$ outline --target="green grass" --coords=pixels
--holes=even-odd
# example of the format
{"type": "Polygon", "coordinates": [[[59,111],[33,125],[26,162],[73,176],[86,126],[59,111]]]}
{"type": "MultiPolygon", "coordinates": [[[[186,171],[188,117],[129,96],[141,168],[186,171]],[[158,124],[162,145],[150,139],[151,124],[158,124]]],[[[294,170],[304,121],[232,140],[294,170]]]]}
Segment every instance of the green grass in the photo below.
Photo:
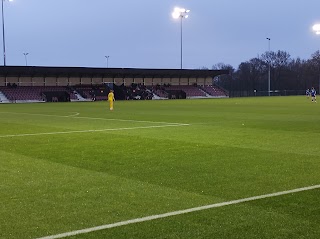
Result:
{"type": "MultiPolygon", "coordinates": [[[[191,100],[146,101],[115,101],[115,111],[109,112],[107,102],[26,104],[0,104],[0,238],[36,238],[163,213],[320,184],[320,106],[302,97],[275,97],[191,100]],[[173,123],[190,124],[172,127],[173,123]],[[55,132],[64,132],[82,131],[64,134],[55,132]]],[[[320,238],[320,189],[307,191],[196,212],[74,236],[69,238],[115,238],[256,238],[320,238]]]]}

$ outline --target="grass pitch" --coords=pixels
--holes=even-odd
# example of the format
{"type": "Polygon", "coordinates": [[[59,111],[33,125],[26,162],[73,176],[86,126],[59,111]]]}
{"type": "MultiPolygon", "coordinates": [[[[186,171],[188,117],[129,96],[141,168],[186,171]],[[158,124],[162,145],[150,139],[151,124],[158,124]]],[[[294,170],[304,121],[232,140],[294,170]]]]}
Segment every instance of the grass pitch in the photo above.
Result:
{"type": "MultiPolygon", "coordinates": [[[[140,101],[115,101],[115,111],[110,112],[106,102],[25,104],[0,104],[0,110],[0,228],[0,238],[37,238],[149,216],[212,204],[278,192],[320,184],[320,106],[303,97],[272,97],[192,100],[140,101]]],[[[67,238],[140,238],[308,238],[320,238],[320,188],[307,191],[216,208],[77,235],[67,238]]]]}

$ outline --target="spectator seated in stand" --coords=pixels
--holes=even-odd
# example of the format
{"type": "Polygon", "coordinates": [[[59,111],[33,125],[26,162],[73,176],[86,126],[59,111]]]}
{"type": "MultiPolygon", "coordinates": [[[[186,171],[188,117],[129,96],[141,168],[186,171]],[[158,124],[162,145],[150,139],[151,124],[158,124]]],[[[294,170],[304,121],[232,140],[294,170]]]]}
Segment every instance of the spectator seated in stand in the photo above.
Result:
{"type": "Polygon", "coordinates": [[[149,89],[148,91],[147,87],[142,84],[140,84],[132,83],[131,86],[126,88],[126,99],[133,100],[151,100],[153,96],[153,94],[149,89]]]}

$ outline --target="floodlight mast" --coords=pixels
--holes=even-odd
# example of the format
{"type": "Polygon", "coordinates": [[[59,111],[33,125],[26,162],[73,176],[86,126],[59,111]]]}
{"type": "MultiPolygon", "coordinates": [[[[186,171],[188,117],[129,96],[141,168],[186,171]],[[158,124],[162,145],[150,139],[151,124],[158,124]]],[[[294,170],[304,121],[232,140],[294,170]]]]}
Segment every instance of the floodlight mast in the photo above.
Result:
{"type": "Polygon", "coordinates": [[[2,6],[1,4],[2,8],[2,29],[3,45],[3,52],[4,66],[6,66],[6,60],[5,45],[5,31],[4,24],[5,26],[4,21],[4,0],[0,0],[2,1],[2,6]]]}
{"type": "Polygon", "coordinates": [[[26,66],[28,66],[27,57],[27,55],[30,53],[23,53],[23,54],[25,57],[25,62],[26,66]]]}
{"type": "Polygon", "coordinates": [[[181,46],[180,65],[181,70],[183,67],[183,30],[182,26],[183,18],[188,18],[188,14],[186,14],[190,12],[191,11],[183,8],[180,8],[176,7],[173,12],[172,15],[172,17],[176,19],[180,18],[180,27],[181,33],[180,38],[181,46]]]}
{"type": "Polygon", "coordinates": [[[108,69],[109,66],[109,62],[108,64],[109,60],[109,57],[111,56],[105,56],[107,65],[106,65],[108,69]]]}
{"type": "MultiPolygon", "coordinates": [[[[312,28],[313,28],[313,31],[318,35],[320,35],[320,24],[314,24],[312,28]]],[[[320,91],[320,66],[318,66],[319,68],[319,93],[320,91]]]]}
{"type": "MultiPolygon", "coordinates": [[[[268,64],[268,96],[270,96],[271,86],[270,81],[271,83],[271,67],[270,65],[271,63],[269,58],[268,64]]],[[[269,56],[270,58],[270,43],[271,39],[270,38],[266,38],[268,41],[268,50],[269,56]]]]}
{"type": "MultiPolygon", "coordinates": [[[[6,57],[5,42],[5,29],[4,14],[4,1],[6,0],[1,0],[1,4],[2,16],[2,30],[3,46],[3,52],[4,66],[6,66],[6,57]]],[[[12,1],[14,0],[7,0],[11,2],[12,1]]]]}

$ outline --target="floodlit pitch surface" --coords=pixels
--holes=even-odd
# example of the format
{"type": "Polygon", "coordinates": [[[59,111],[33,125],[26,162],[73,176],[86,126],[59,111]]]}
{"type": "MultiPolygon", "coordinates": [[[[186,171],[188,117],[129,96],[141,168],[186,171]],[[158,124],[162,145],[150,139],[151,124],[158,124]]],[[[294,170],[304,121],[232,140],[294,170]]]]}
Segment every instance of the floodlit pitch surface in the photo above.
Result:
{"type": "Polygon", "coordinates": [[[140,238],[319,238],[320,226],[320,174],[320,106],[302,97],[275,97],[193,100],[147,101],[115,101],[115,111],[109,112],[107,102],[26,104],[0,104],[0,238],[53,238],[57,235],[90,228],[98,229],[76,235],[71,234],[66,238],[140,238]],[[125,223],[106,229],[98,227],[107,225],[220,203],[222,206],[179,214],[142,222],[125,223]],[[226,202],[282,192],[311,186],[317,187],[280,195],[223,205],[226,202]]]}

